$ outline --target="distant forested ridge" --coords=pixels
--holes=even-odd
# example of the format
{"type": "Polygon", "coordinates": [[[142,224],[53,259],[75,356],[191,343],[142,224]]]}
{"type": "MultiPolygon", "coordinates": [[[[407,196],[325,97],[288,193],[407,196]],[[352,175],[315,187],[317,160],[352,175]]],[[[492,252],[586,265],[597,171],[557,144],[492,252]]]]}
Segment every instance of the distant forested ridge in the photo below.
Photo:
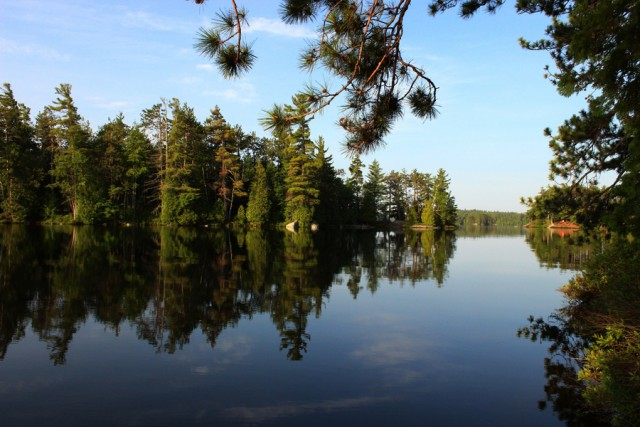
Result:
{"type": "Polygon", "coordinates": [[[457,215],[455,200],[450,191],[450,179],[442,168],[433,174],[417,171],[392,171],[385,175],[376,159],[367,167],[358,156],[352,158],[348,171],[336,169],[322,137],[311,140],[308,113],[310,106],[305,96],[297,95],[283,108],[298,119],[290,121],[287,127],[273,128],[271,138],[259,137],[227,122],[217,105],[203,122],[199,121],[191,107],[177,99],[165,100],[143,110],[137,122],[129,126],[121,113],[94,131],[83,118],[74,103],[70,84],[62,84],[55,89],[56,99],[32,120],[29,108],[17,101],[9,84],[5,83],[0,91],[0,128],[3,134],[0,149],[0,222],[39,222],[81,224],[129,223],[151,223],[168,225],[235,224],[257,226],[297,221],[304,227],[314,222],[334,225],[365,224],[373,226],[393,221],[410,225],[421,224],[441,228],[455,226],[457,215]]]}
{"type": "Polygon", "coordinates": [[[460,227],[479,226],[524,226],[527,222],[526,215],[522,213],[512,212],[489,211],[475,210],[458,210],[458,223],[460,227]]]}

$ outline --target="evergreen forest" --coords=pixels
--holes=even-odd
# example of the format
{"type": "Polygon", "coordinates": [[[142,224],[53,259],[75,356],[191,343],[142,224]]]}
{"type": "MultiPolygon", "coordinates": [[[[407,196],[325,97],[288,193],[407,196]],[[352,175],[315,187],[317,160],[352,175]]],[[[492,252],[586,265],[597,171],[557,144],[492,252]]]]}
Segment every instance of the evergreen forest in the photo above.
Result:
{"type": "Polygon", "coordinates": [[[526,215],[521,213],[513,212],[488,211],[476,210],[459,210],[457,215],[458,219],[458,223],[460,227],[471,227],[475,226],[490,227],[521,227],[525,225],[526,221],[526,215]]]}
{"type": "Polygon", "coordinates": [[[303,95],[296,95],[284,109],[297,118],[284,127],[272,128],[272,138],[260,137],[226,121],[218,107],[213,108],[204,122],[199,121],[193,109],[178,99],[164,100],[143,110],[137,122],[129,126],[121,113],[94,131],[83,118],[74,103],[69,83],[55,88],[56,98],[32,119],[29,108],[16,100],[10,85],[5,83],[0,94],[0,125],[3,135],[0,155],[0,221],[7,223],[121,224],[125,223],[175,225],[245,225],[256,227],[297,221],[302,227],[317,223],[332,226],[354,225],[377,226],[392,222],[409,225],[418,224],[436,228],[454,227],[456,223],[456,204],[450,190],[450,180],[443,168],[432,174],[415,170],[384,173],[376,159],[367,166],[355,154],[347,171],[336,169],[322,136],[312,141],[309,126],[309,102],[303,95]]]}

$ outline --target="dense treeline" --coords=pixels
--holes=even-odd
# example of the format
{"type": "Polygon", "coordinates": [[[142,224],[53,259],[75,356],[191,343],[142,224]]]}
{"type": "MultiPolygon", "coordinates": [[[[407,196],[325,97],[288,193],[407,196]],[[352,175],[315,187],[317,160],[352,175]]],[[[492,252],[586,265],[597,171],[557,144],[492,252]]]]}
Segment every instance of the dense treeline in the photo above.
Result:
{"type": "Polygon", "coordinates": [[[459,210],[457,215],[458,217],[458,223],[461,227],[478,226],[522,226],[526,223],[525,214],[513,212],[485,211],[479,210],[459,210]]]}
{"type": "Polygon", "coordinates": [[[217,106],[201,124],[192,108],[176,99],[165,100],[142,111],[139,122],[129,126],[121,113],[94,132],[79,113],[74,103],[69,83],[55,88],[56,99],[32,120],[29,109],[15,99],[10,85],[5,83],[0,94],[0,126],[4,134],[0,152],[0,219],[4,222],[37,221],[80,224],[109,223],[155,223],[179,225],[245,223],[255,226],[294,221],[306,226],[315,221],[322,224],[371,224],[399,220],[412,224],[420,223],[436,227],[454,226],[456,221],[456,205],[449,189],[450,180],[442,168],[434,175],[413,170],[385,174],[375,159],[364,173],[365,166],[358,156],[353,159],[347,173],[336,169],[322,137],[311,140],[308,114],[309,104],[302,95],[293,96],[292,104],[284,107],[288,113],[298,117],[285,128],[273,128],[273,138],[259,137],[227,122],[217,106]]]}
{"type": "Polygon", "coordinates": [[[603,224],[611,224],[611,217],[614,204],[610,201],[601,197],[603,189],[597,186],[569,185],[565,184],[550,186],[541,190],[535,197],[521,198],[521,203],[528,208],[526,215],[532,224],[549,224],[561,220],[570,221],[581,225],[589,229],[593,229],[603,224]]]}

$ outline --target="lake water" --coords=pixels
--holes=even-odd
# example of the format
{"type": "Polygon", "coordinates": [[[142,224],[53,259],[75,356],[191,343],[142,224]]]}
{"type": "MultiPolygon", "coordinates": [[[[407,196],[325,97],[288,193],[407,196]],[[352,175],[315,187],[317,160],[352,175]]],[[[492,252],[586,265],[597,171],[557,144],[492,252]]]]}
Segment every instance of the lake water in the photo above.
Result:
{"type": "Polygon", "coordinates": [[[527,325],[527,316],[547,316],[564,303],[558,290],[594,249],[575,245],[571,237],[517,231],[444,234],[321,231],[314,236],[254,231],[237,235],[207,228],[121,229],[81,227],[11,227],[0,229],[0,426],[274,425],[521,426],[563,425],[550,406],[539,410],[539,402],[545,400],[545,357],[549,357],[548,344],[516,338],[517,329],[527,325]]]}

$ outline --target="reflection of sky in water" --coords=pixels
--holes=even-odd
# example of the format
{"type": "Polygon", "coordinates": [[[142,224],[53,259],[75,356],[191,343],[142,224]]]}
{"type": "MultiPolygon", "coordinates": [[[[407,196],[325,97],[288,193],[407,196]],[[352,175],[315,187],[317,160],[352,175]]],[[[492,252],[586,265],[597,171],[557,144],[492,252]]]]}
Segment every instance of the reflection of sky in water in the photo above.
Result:
{"type": "Polygon", "coordinates": [[[367,424],[422,425],[426,419],[430,425],[560,425],[550,412],[538,412],[537,401],[544,397],[543,359],[547,348],[514,338],[517,328],[525,325],[527,315],[546,315],[560,305],[561,297],[556,291],[571,275],[541,268],[523,237],[457,238],[455,253],[448,266],[448,277],[440,288],[433,280],[401,283],[381,277],[375,294],[366,288],[367,272],[363,273],[360,284],[363,288],[355,300],[346,285],[350,276],[344,269],[324,300],[318,318],[313,311],[307,317],[308,351],[300,362],[289,361],[280,346],[280,335],[270,314],[262,313],[241,317],[237,324],[222,329],[213,348],[205,333],[197,326],[183,347],[172,354],[163,353],[138,337],[135,328],[122,324],[118,334],[91,318],[78,326],[64,366],[52,367],[46,346],[27,328],[25,338],[11,345],[4,360],[0,362],[0,425],[35,425],[46,419],[49,425],[64,425],[70,418],[79,424],[108,425],[166,425],[213,424],[342,425],[367,424]]]}
{"type": "Polygon", "coordinates": [[[362,398],[351,398],[336,400],[329,400],[313,402],[288,402],[273,406],[253,407],[233,407],[224,411],[225,415],[229,418],[249,423],[259,423],[284,418],[302,416],[312,416],[318,413],[332,413],[346,410],[359,409],[367,410],[367,408],[381,403],[387,403],[392,400],[388,398],[360,397],[362,398]]]}

